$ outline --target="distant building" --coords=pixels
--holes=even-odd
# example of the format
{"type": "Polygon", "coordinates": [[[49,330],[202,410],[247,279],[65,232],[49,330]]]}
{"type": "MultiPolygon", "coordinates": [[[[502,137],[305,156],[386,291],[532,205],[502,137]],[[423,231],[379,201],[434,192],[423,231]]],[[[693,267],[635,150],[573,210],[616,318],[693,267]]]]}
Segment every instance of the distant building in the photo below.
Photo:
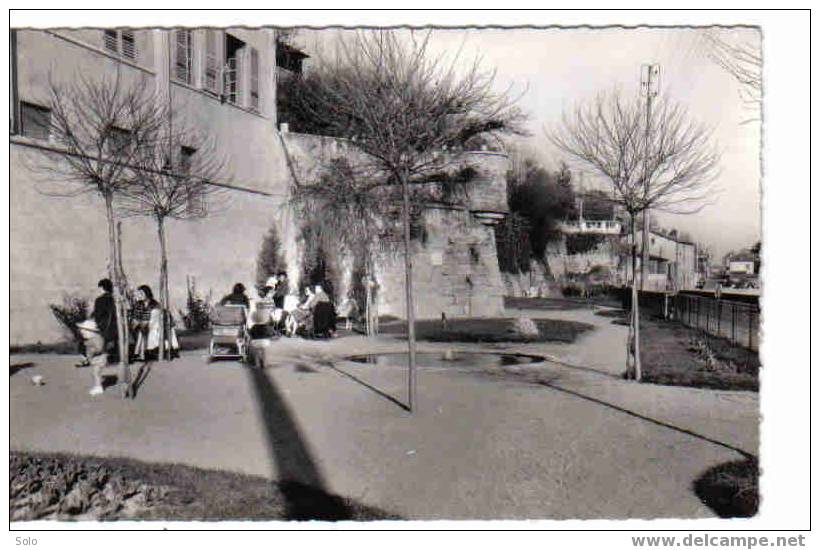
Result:
{"type": "Polygon", "coordinates": [[[562,235],[561,240],[548,244],[546,259],[552,273],[557,279],[565,281],[582,281],[587,284],[620,284],[618,242],[623,229],[623,222],[616,217],[615,209],[608,203],[602,207],[600,198],[595,209],[585,208],[584,196],[580,195],[577,200],[578,218],[565,220],[559,224],[562,235]]]}
{"type": "Polygon", "coordinates": [[[757,259],[756,255],[749,251],[741,251],[741,252],[729,255],[726,262],[726,269],[729,274],[742,275],[754,275],[757,259]]]}
{"type": "Polygon", "coordinates": [[[607,235],[620,235],[622,231],[622,222],[619,220],[592,220],[581,219],[577,220],[568,220],[561,223],[561,229],[564,234],[584,234],[607,235]]]}
{"type": "MultiPolygon", "coordinates": [[[[646,280],[643,285],[644,290],[661,291],[674,291],[696,288],[699,278],[697,246],[692,242],[678,238],[677,234],[674,230],[668,233],[651,230],[649,234],[646,280]]],[[[625,235],[622,239],[621,269],[625,281],[632,281],[631,240],[631,236],[625,235]]],[[[643,231],[637,231],[637,249],[638,253],[637,264],[637,280],[640,287],[642,257],[643,253],[643,231]]]]}
{"type": "Polygon", "coordinates": [[[702,286],[711,275],[710,271],[711,269],[711,254],[704,248],[699,248],[697,251],[697,266],[696,271],[697,279],[696,286],[702,286]]]}

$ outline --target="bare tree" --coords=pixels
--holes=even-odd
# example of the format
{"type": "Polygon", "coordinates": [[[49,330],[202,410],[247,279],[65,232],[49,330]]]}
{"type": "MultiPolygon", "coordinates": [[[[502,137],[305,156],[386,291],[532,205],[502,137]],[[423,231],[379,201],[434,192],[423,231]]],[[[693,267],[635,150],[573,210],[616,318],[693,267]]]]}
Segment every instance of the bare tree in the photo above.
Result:
{"type": "Polygon", "coordinates": [[[648,119],[639,98],[627,99],[616,91],[603,94],[565,114],[561,123],[548,134],[550,141],[575,161],[593,170],[613,187],[613,202],[621,206],[629,218],[632,243],[632,318],[628,348],[627,372],[637,380],[641,378],[638,293],[636,283],[637,253],[637,219],[647,209],[686,213],[698,212],[708,202],[712,181],[716,177],[720,158],[709,129],[691,120],[685,108],[666,98],[660,98],[648,119]]]}
{"type": "Polygon", "coordinates": [[[130,394],[131,373],[128,366],[127,319],[127,306],[124,299],[124,275],[121,270],[119,244],[114,206],[115,200],[133,180],[133,163],[151,143],[163,121],[155,107],[156,103],[152,86],[145,82],[124,82],[118,73],[115,77],[90,78],[81,74],[67,84],[59,82],[50,74],[48,90],[51,110],[49,128],[52,146],[26,163],[52,185],[48,194],[67,197],[93,193],[102,199],[108,228],[109,246],[109,270],[113,285],[117,320],[121,384],[124,398],[130,394]]]}
{"type": "Polygon", "coordinates": [[[762,103],[762,92],[763,88],[762,73],[762,55],[759,42],[747,38],[749,32],[738,33],[736,29],[714,28],[708,28],[701,31],[707,56],[737,81],[741,99],[748,109],[753,111],[753,117],[742,122],[745,123],[759,120],[762,103]]]}
{"type": "MultiPolygon", "coordinates": [[[[478,60],[462,71],[429,52],[430,32],[420,38],[412,33],[399,34],[394,31],[361,31],[348,41],[340,41],[335,60],[321,60],[307,76],[285,84],[293,87],[287,110],[294,119],[313,132],[347,139],[359,155],[347,179],[330,190],[314,190],[313,194],[332,193],[334,198],[324,202],[344,212],[349,209],[366,213],[361,219],[363,229],[378,224],[389,224],[399,211],[403,233],[410,375],[408,387],[410,409],[415,407],[415,337],[412,274],[411,229],[413,214],[427,202],[455,200],[456,191],[469,179],[471,168],[451,152],[461,149],[482,135],[520,131],[519,124],[522,118],[507,96],[493,91],[494,73],[481,72],[478,60]]],[[[327,210],[323,219],[331,220],[337,215],[327,210]]],[[[303,190],[295,195],[304,198],[312,192],[303,190]]]]}
{"type": "Polygon", "coordinates": [[[171,219],[178,220],[193,220],[208,216],[209,197],[223,190],[215,184],[224,176],[226,161],[219,153],[214,138],[167,107],[166,101],[155,105],[156,112],[164,122],[134,157],[130,168],[131,181],[120,192],[117,210],[125,216],[146,216],[155,220],[160,251],[159,288],[160,303],[163,311],[160,335],[160,358],[165,348],[166,336],[169,332],[170,298],[168,280],[167,221],[171,219]]]}

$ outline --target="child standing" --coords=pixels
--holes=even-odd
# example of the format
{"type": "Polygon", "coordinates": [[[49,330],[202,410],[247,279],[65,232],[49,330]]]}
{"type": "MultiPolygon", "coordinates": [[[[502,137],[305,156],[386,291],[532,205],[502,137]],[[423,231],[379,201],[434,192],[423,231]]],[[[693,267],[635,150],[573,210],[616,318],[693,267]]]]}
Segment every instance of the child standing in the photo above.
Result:
{"type": "Polygon", "coordinates": [[[77,324],[81,336],[83,340],[85,357],[89,364],[91,365],[94,385],[88,393],[93,396],[102,394],[104,390],[102,384],[102,370],[107,364],[108,360],[108,356],[105,352],[105,341],[94,320],[90,319],[77,324]]]}

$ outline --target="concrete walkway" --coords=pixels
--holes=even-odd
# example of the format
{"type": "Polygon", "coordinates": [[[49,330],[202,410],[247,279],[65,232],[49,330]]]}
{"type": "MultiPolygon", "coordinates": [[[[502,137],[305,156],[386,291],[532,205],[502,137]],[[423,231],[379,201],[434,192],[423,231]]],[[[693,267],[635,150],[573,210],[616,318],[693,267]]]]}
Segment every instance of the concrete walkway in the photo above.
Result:
{"type": "MultiPolygon", "coordinates": [[[[256,351],[266,368],[254,370],[232,362],[206,363],[202,353],[189,353],[173,363],[153,364],[134,401],[122,401],[112,389],[96,399],[87,396],[91,373],[71,366],[70,358],[44,355],[12,356],[12,365],[34,363],[10,376],[10,444],[12,449],[71,452],[185,464],[301,481],[413,519],[701,517],[713,515],[692,492],[692,482],[708,468],[757,450],[758,407],[756,394],[641,385],[617,379],[625,329],[588,310],[527,312],[534,317],[564,318],[593,323],[598,328],[574,343],[502,347],[544,354],[577,366],[550,363],[501,369],[454,368],[420,369],[418,410],[411,417],[402,406],[406,393],[406,369],[351,363],[343,357],[362,352],[403,350],[404,341],[350,336],[324,342],[282,339],[256,351]],[[30,378],[37,373],[45,377],[45,386],[32,386],[30,378]]],[[[424,350],[473,349],[477,346],[421,345],[424,350]]]]}

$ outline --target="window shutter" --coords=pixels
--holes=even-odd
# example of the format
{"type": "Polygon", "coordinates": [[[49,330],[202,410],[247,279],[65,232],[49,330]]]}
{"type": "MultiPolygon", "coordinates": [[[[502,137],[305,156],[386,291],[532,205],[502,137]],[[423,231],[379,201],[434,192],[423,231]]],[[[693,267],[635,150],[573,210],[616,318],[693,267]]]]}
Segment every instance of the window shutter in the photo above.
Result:
{"type": "Polygon", "coordinates": [[[119,51],[118,44],[118,34],[116,30],[105,30],[103,37],[103,42],[105,49],[116,53],[119,51]]]}
{"type": "Polygon", "coordinates": [[[254,110],[259,110],[260,101],[259,100],[259,58],[257,49],[251,47],[250,52],[250,107],[254,110]]]}
{"type": "Polygon", "coordinates": [[[232,57],[227,59],[224,75],[224,80],[225,92],[228,97],[228,101],[235,104],[238,103],[239,93],[240,95],[239,84],[239,66],[237,57],[232,57]]]}
{"type": "Polygon", "coordinates": [[[205,57],[203,81],[203,87],[208,90],[214,93],[220,93],[219,84],[219,67],[217,47],[217,31],[209,29],[206,32],[205,57]]]}
{"type": "Polygon", "coordinates": [[[122,47],[122,55],[130,59],[136,59],[136,47],[134,33],[133,31],[128,31],[125,30],[121,31],[122,47]]]}
{"type": "Polygon", "coordinates": [[[191,69],[192,61],[192,51],[191,30],[179,30],[175,32],[174,64],[175,78],[183,83],[191,84],[192,78],[192,73],[191,69]]]}

